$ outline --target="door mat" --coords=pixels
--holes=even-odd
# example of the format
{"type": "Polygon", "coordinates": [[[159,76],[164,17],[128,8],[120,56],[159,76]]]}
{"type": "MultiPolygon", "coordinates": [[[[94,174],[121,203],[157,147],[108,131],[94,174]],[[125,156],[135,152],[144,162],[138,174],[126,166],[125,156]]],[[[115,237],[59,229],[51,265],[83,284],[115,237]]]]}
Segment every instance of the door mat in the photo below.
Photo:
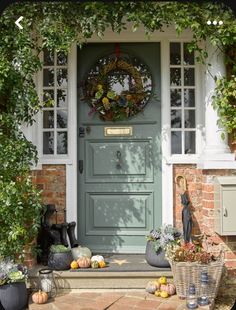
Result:
{"type": "Polygon", "coordinates": [[[138,272],[161,271],[161,270],[165,271],[169,271],[171,269],[169,268],[159,268],[151,266],[147,263],[145,259],[145,255],[141,254],[103,254],[103,256],[107,265],[106,267],[93,269],[94,268],[86,268],[72,269],[69,271],[74,272],[92,272],[96,271],[101,272],[138,272]]]}

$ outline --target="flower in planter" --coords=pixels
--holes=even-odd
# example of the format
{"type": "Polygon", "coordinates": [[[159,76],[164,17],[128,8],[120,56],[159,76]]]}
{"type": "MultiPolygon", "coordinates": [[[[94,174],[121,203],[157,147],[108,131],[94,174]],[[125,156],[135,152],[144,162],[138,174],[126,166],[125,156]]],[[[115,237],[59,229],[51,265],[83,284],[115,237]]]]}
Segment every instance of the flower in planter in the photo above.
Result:
{"type": "Polygon", "coordinates": [[[179,242],[181,234],[176,228],[169,224],[164,224],[164,225],[156,229],[151,230],[147,238],[148,241],[152,241],[154,245],[154,248],[156,252],[160,249],[161,249],[165,250],[168,244],[171,243],[175,244],[179,242]]]}
{"type": "Polygon", "coordinates": [[[0,260],[0,285],[1,285],[18,282],[23,282],[27,279],[28,275],[28,272],[27,267],[20,264],[17,264],[10,260],[10,259],[0,260]]]}

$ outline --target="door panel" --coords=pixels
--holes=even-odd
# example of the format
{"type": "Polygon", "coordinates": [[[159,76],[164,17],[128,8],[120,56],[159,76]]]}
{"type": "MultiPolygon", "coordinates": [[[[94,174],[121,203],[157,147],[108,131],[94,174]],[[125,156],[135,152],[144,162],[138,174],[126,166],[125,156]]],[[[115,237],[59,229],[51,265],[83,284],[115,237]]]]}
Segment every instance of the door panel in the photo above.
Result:
{"type": "Polygon", "coordinates": [[[145,249],[146,241],[145,237],[152,228],[161,225],[161,139],[160,135],[161,129],[161,115],[160,102],[156,97],[160,98],[160,56],[158,43],[132,43],[128,44],[120,44],[120,49],[128,53],[135,55],[147,64],[152,73],[155,97],[152,97],[143,112],[125,121],[117,122],[107,122],[100,120],[98,115],[89,116],[90,108],[87,103],[80,99],[82,95],[80,85],[86,74],[97,59],[109,53],[114,53],[115,44],[88,44],[78,51],[78,128],[82,128],[83,135],[78,134],[78,161],[83,161],[83,171],[78,171],[78,239],[80,244],[87,246],[95,252],[113,252],[142,253],[145,249]],[[132,127],[132,136],[107,136],[104,131],[108,127],[132,127]]]}

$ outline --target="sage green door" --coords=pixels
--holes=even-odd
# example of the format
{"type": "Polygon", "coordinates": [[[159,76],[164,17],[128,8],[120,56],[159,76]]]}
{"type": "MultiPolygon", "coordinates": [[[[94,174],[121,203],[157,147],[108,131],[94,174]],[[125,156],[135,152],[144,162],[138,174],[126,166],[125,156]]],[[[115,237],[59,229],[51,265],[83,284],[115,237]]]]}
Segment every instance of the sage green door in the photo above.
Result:
{"type": "Polygon", "coordinates": [[[115,51],[115,45],[102,43],[98,44],[88,44],[81,49],[78,48],[78,239],[80,244],[88,247],[94,252],[100,252],[141,253],[145,251],[147,232],[161,224],[162,211],[161,202],[161,120],[160,85],[160,48],[159,43],[127,43],[119,45],[119,49],[136,56],[144,62],[151,72],[155,96],[152,96],[142,112],[127,120],[116,122],[101,120],[97,114],[91,118],[89,105],[82,98],[82,91],[80,86],[84,83],[84,79],[91,66],[101,57],[115,51]],[[130,134],[126,137],[119,127],[123,127],[130,134]]]}

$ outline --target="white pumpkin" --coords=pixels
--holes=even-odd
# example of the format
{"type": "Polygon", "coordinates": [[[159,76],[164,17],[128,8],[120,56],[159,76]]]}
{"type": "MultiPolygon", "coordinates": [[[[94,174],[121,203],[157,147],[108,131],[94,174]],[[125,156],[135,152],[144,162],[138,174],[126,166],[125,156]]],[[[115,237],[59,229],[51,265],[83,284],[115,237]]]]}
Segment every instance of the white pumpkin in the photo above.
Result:
{"type": "Polygon", "coordinates": [[[86,257],[91,258],[92,254],[89,248],[80,246],[76,247],[71,249],[71,250],[73,258],[73,260],[77,260],[81,257],[86,257]]]}
{"type": "Polygon", "coordinates": [[[95,255],[91,257],[91,263],[93,261],[97,261],[98,263],[104,261],[104,257],[100,255],[95,255]]]}

